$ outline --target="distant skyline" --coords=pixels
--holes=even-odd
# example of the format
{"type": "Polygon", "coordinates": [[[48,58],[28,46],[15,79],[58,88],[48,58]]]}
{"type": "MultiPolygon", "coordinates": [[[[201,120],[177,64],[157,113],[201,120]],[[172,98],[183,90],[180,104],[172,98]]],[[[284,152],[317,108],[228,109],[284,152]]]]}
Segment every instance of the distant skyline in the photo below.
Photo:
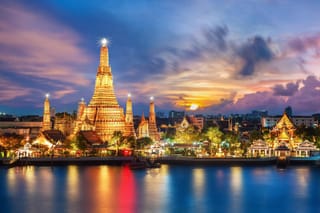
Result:
{"type": "Polygon", "coordinates": [[[256,0],[198,1],[194,0],[130,1],[95,0],[94,2],[77,0],[12,1],[3,0],[0,9],[0,111],[18,115],[33,114],[42,114],[45,94],[50,93],[51,106],[59,112],[76,110],[79,100],[83,97],[88,104],[92,96],[100,52],[99,40],[104,37],[110,39],[109,54],[116,95],[121,106],[125,108],[125,103],[128,93],[132,93],[133,109],[135,115],[148,114],[149,96],[155,96],[156,111],[185,110],[198,105],[197,113],[216,114],[247,113],[253,110],[268,110],[270,114],[281,114],[286,106],[292,106],[294,115],[320,113],[320,1],[312,0],[300,1],[256,0]]]}

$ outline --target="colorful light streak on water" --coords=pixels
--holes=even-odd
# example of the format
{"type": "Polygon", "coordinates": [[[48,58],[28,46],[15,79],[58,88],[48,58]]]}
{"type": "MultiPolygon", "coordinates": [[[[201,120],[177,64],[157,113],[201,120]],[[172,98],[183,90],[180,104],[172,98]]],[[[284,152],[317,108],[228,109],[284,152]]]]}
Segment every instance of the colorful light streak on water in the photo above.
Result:
{"type": "Polygon", "coordinates": [[[0,188],[1,212],[63,212],[179,212],[302,212],[320,212],[320,167],[290,167],[284,170],[279,170],[274,167],[203,167],[181,166],[168,166],[164,165],[159,169],[132,171],[128,167],[96,166],[80,167],[76,166],[58,167],[40,167],[0,168],[0,188]]]}

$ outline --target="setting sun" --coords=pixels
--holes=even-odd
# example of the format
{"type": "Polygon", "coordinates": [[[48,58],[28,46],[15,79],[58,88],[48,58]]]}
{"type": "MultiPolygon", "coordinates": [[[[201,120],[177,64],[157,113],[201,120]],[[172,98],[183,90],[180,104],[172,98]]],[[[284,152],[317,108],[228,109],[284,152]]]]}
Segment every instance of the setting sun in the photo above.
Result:
{"type": "Polygon", "coordinates": [[[199,106],[198,104],[191,104],[190,109],[191,110],[197,110],[199,106]]]}

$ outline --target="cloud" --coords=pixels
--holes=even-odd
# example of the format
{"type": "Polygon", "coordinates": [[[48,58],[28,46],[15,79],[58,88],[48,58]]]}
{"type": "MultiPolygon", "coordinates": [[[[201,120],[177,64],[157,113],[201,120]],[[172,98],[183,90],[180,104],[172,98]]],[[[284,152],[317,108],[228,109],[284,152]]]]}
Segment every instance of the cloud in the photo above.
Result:
{"type": "Polygon", "coordinates": [[[7,80],[2,77],[0,80],[0,102],[3,103],[6,101],[14,99],[20,97],[29,95],[32,93],[32,89],[23,87],[19,85],[18,84],[7,80]]]}
{"type": "Polygon", "coordinates": [[[309,76],[304,80],[302,82],[303,86],[294,95],[290,97],[289,98],[287,102],[289,105],[293,106],[294,110],[295,111],[303,113],[313,113],[320,112],[320,90],[319,92],[320,85],[320,81],[318,77],[314,76],[309,76]]]}
{"type": "Polygon", "coordinates": [[[77,90],[71,88],[67,88],[63,90],[54,91],[53,96],[55,99],[60,99],[67,95],[72,94],[77,90]]]}
{"type": "Polygon", "coordinates": [[[272,51],[268,45],[269,41],[267,41],[261,37],[259,36],[255,36],[254,38],[250,39],[242,46],[241,46],[237,52],[239,57],[243,60],[244,64],[239,73],[240,73],[241,76],[249,76],[254,74],[256,64],[263,61],[269,61],[273,58],[273,54],[272,51]]]}
{"type": "Polygon", "coordinates": [[[291,38],[288,42],[288,50],[295,53],[302,53],[306,52],[310,49],[315,51],[315,55],[316,54],[320,47],[320,34],[316,34],[314,35],[310,35],[308,36],[291,38]]]}
{"type": "MultiPolygon", "coordinates": [[[[84,67],[88,64],[90,57],[84,51],[79,48],[80,38],[75,32],[48,17],[44,14],[34,12],[22,7],[19,5],[5,4],[0,8],[0,12],[4,18],[0,19],[1,32],[0,37],[0,61],[2,65],[1,70],[7,73],[8,78],[13,78],[13,75],[24,76],[33,79],[42,79],[42,80],[63,82],[64,84],[84,86],[88,85],[90,81],[86,78],[84,67]]],[[[33,85],[35,88],[37,85],[33,85]]]]}
{"type": "Polygon", "coordinates": [[[288,83],[285,85],[277,84],[273,87],[273,91],[275,96],[291,96],[295,94],[298,90],[299,86],[299,81],[295,82],[297,83],[291,83],[293,82],[288,83]]]}
{"type": "Polygon", "coordinates": [[[213,28],[207,28],[204,33],[205,36],[208,42],[209,43],[215,47],[217,47],[218,50],[224,51],[227,49],[228,45],[226,39],[227,34],[228,36],[229,31],[228,27],[225,25],[223,26],[217,26],[213,28]]]}
{"type": "Polygon", "coordinates": [[[228,99],[222,99],[220,103],[212,105],[204,110],[203,112],[226,113],[246,113],[251,110],[268,110],[272,114],[276,113],[283,112],[284,108],[289,105],[294,109],[295,115],[299,115],[303,114],[310,115],[311,113],[315,113],[320,112],[320,80],[315,76],[307,76],[306,79],[288,83],[284,86],[279,84],[270,91],[260,91],[244,95],[244,96],[235,101],[232,97],[228,99]],[[285,98],[283,96],[289,96],[285,98]],[[299,89],[297,88],[302,87],[299,89]]]}

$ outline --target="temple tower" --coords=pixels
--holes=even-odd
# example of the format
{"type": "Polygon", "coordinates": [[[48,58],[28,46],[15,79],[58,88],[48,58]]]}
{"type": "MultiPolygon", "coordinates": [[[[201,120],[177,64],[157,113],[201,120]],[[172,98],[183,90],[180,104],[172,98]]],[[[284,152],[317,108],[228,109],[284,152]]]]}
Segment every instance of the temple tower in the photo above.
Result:
{"type": "Polygon", "coordinates": [[[44,103],[44,107],[43,120],[42,131],[49,130],[51,129],[51,122],[50,117],[51,119],[50,110],[50,105],[49,98],[49,94],[46,94],[46,97],[44,103]]]}
{"type": "Polygon", "coordinates": [[[126,108],[125,125],[125,136],[132,136],[136,137],[135,131],[134,129],[133,116],[132,107],[131,94],[128,94],[128,98],[126,104],[126,108]]]}
{"type": "Polygon", "coordinates": [[[90,102],[88,106],[86,107],[84,116],[81,117],[87,121],[85,122],[94,126],[96,132],[104,142],[110,140],[114,132],[114,131],[118,131],[125,132],[125,120],[123,108],[120,107],[114,92],[113,83],[113,79],[110,65],[109,64],[109,57],[108,53],[107,40],[103,38],[102,45],[100,51],[100,62],[97,71],[94,93],[90,102]]]}
{"type": "Polygon", "coordinates": [[[86,105],[85,100],[84,102],[84,98],[81,98],[80,102],[78,104],[77,116],[76,120],[78,121],[81,120],[82,117],[85,111],[86,105]]]}
{"type": "Polygon", "coordinates": [[[144,114],[143,112],[141,119],[141,120],[138,127],[138,137],[140,138],[145,137],[149,137],[149,126],[148,122],[145,118],[144,114]]]}
{"type": "Polygon", "coordinates": [[[157,129],[156,122],[155,107],[154,102],[154,98],[152,97],[150,98],[150,102],[149,119],[149,137],[153,139],[154,141],[158,141],[160,140],[160,136],[157,129]]]}

